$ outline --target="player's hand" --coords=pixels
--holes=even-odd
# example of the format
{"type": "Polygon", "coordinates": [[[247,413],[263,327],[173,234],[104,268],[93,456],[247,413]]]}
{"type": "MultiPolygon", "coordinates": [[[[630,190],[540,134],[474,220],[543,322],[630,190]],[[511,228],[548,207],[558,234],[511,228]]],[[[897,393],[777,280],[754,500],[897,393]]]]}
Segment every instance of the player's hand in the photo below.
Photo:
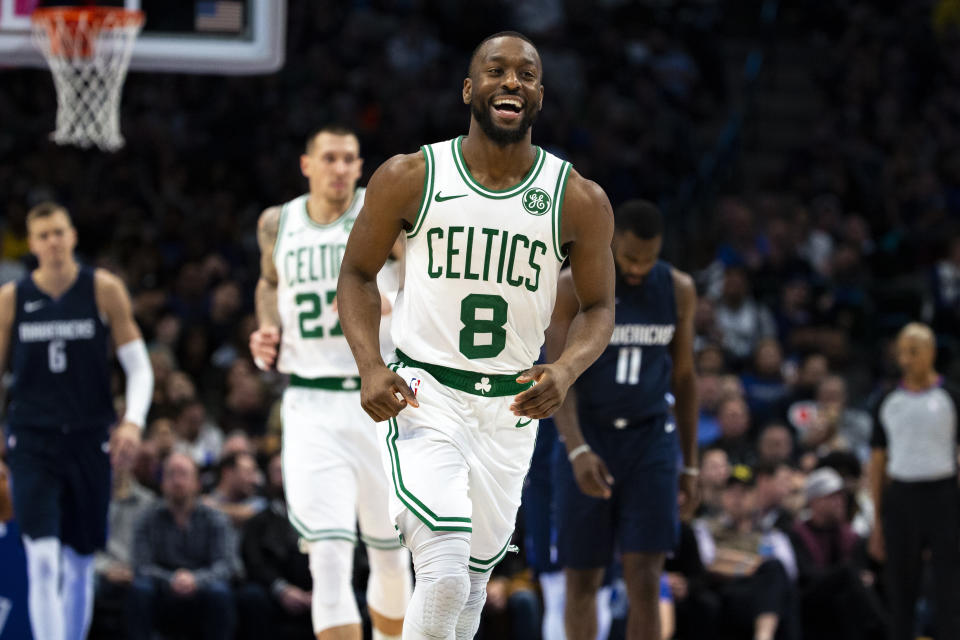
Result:
{"type": "Polygon", "coordinates": [[[615,481],[602,459],[592,451],[586,451],[576,456],[572,462],[574,475],[581,492],[588,496],[605,499],[609,499],[612,494],[611,487],[615,481]]]}
{"type": "Polygon", "coordinates": [[[882,525],[878,517],[868,541],[867,550],[869,556],[877,562],[881,564],[885,563],[886,559],[885,538],[882,531],[882,525]]]}
{"type": "Polygon", "coordinates": [[[535,385],[516,395],[509,409],[517,416],[535,419],[542,419],[551,416],[562,404],[573,379],[565,368],[552,364],[546,365],[536,365],[521,373],[517,378],[517,382],[522,384],[534,381],[535,385]]]}
{"type": "Polygon", "coordinates": [[[265,371],[272,369],[274,367],[277,356],[280,339],[280,332],[277,327],[268,325],[258,329],[250,335],[249,346],[251,354],[257,367],[265,371]]]}
{"type": "Polygon", "coordinates": [[[170,580],[171,589],[177,594],[183,596],[187,596],[191,595],[195,592],[197,587],[195,578],[191,572],[185,569],[178,569],[173,575],[170,580]]]}
{"type": "Polygon", "coordinates": [[[141,440],[141,430],[139,426],[129,421],[123,421],[114,429],[110,439],[110,457],[112,467],[116,470],[129,470],[133,466],[141,440]]]}
{"type": "Polygon", "coordinates": [[[690,474],[681,473],[679,480],[679,511],[681,520],[685,522],[690,522],[694,515],[699,505],[700,498],[698,477],[690,474]]]}
{"type": "Polygon", "coordinates": [[[361,406],[377,423],[396,416],[403,409],[409,405],[416,408],[419,404],[413,392],[402,377],[385,366],[379,366],[362,376],[361,389],[361,406]]]}

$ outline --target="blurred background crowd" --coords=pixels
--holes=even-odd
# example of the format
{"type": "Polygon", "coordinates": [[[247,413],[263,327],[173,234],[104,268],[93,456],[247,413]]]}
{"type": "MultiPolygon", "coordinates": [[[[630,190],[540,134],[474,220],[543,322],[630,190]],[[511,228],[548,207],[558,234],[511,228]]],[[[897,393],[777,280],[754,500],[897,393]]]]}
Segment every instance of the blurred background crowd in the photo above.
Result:
{"type": "MultiPolygon", "coordinates": [[[[545,107],[534,129],[534,142],[561,156],[605,188],[615,206],[633,196],[657,201],[666,213],[665,259],[695,275],[700,297],[696,320],[704,520],[684,530],[683,543],[669,563],[664,599],[676,610],[676,638],[703,638],[701,625],[739,603],[711,580],[709,548],[770,537],[788,578],[803,638],[883,637],[883,587],[863,545],[874,524],[865,476],[875,399],[897,382],[891,339],[908,320],[924,320],[937,332],[939,370],[955,380],[960,362],[960,6],[958,0],[645,0],[540,0],[525,3],[411,0],[290,1],[287,64],[276,73],[256,78],[131,73],[121,107],[126,148],[114,155],[59,148],[45,141],[54,108],[54,90],[46,71],[0,68],[0,123],[0,158],[0,282],[16,279],[32,267],[23,227],[27,209],[45,199],[65,203],[78,227],[81,259],[121,274],[132,294],[135,314],[148,342],[157,387],[141,450],[117,472],[110,545],[101,559],[93,637],[111,637],[124,627],[122,601],[140,563],[151,563],[137,515],[152,502],[186,490],[228,515],[231,523],[217,573],[243,608],[288,619],[292,637],[309,637],[309,572],[283,514],[278,401],[284,380],[254,368],[246,344],[254,325],[253,293],[259,267],[254,225],[260,211],[306,190],[297,162],[307,133],[330,120],[345,123],[360,134],[365,178],[388,156],[464,132],[468,117],[459,93],[471,48],[486,35],[509,26],[534,39],[544,59],[545,107]],[[160,470],[174,450],[186,453],[200,471],[195,486],[170,486],[160,470]],[[735,522],[735,536],[718,536],[714,522],[735,522]]],[[[481,631],[484,638],[536,638],[541,631],[532,540],[525,552],[497,569],[481,631]]],[[[257,632],[240,618],[240,634],[257,632]]]]}

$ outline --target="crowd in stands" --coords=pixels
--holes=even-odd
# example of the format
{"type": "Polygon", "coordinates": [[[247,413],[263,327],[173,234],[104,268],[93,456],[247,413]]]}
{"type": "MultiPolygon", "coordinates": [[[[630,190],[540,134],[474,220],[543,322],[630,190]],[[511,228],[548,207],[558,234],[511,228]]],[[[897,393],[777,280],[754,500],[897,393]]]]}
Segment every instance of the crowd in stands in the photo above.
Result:
{"type": "MultiPolygon", "coordinates": [[[[113,155],[62,149],[42,141],[53,124],[53,89],[44,71],[0,69],[0,121],[19,125],[0,128],[0,283],[22,276],[30,267],[23,219],[30,206],[51,197],[67,205],[79,230],[81,258],[121,274],[131,291],[136,318],[148,342],[155,379],[154,400],[140,450],[116,468],[108,548],[97,557],[97,608],[91,637],[149,637],[154,626],[191,620],[206,638],[310,637],[310,574],[296,534],[286,519],[279,452],[282,434],[278,404],[283,376],[256,370],[247,351],[258,265],[255,223],[260,210],[303,192],[297,161],[306,134],[321,122],[343,121],[360,131],[366,176],[386,157],[463,132],[467,116],[459,92],[471,44],[508,23],[528,33],[543,53],[548,91],[533,140],[571,160],[580,172],[603,185],[614,204],[638,195],[656,200],[696,167],[698,148],[690,133],[711,109],[726,109],[727,99],[714,33],[732,2],[665,2],[687,21],[660,22],[653,2],[559,2],[482,4],[463,2],[291,2],[286,67],[276,74],[251,79],[131,73],[122,105],[127,148],[113,155]]],[[[777,611],[780,638],[881,638],[887,625],[881,568],[865,549],[874,522],[867,475],[875,398],[897,381],[890,339],[907,321],[923,319],[936,330],[940,370],[950,378],[960,369],[960,12],[940,2],[816,2],[791,14],[809,38],[813,70],[827,107],[806,148],[797,149],[775,182],[755,194],[721,196],[714,205],[711,253],[664,256],[697,276],[696,336],[702,502],[695,522],[683,524],[680,545],[667,564],[664,598],[675,613],[676,639],[749,635],[759,612],[777,611]]],[[[538,638],[542,605],[525,554],[509,555],[490,582],[481,635],[488,640],[538,638]]],[[[357,549],[357,594],[363,599],[363,547],[357,549]]]]}

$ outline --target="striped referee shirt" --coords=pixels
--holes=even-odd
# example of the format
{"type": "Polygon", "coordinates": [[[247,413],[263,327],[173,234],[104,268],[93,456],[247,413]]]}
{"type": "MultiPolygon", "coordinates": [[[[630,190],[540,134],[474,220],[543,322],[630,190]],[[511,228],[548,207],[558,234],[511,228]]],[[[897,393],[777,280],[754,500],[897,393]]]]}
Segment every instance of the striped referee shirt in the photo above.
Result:
{"type": "Polygon", "coordinates": [[[887,475],[894,480],[908,482],[932,481],[946,479],[957,474],[958,411],[960,396],[956,390],[944,385],[942,379],[937,384],[923,391],[912,391],[900,386],[884,395],[878,404],[875,416],[871,447],[887,450],[887,475]]]}

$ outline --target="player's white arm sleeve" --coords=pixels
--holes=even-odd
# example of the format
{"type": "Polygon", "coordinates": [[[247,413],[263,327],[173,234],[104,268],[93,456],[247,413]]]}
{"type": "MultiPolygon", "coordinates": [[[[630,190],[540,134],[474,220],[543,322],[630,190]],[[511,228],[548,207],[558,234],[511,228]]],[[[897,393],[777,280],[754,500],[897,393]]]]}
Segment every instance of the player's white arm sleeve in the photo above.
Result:
{"type": "Polygon", "coordinates": [[[153,395],[154,379],[152,368],[144,341],[138,338],[117,348],[117,356],[126,376],[125,405],[127,409],[123,420],[132,422],[143,428],[153,395]]]}

